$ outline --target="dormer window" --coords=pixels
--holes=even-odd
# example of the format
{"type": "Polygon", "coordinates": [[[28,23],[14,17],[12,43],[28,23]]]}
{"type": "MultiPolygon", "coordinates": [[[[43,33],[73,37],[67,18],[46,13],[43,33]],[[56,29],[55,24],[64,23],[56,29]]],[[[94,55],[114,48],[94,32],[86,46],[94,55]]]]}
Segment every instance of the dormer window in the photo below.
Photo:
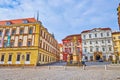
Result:
{"type": "Polygon", "coordinates": [[[23,23],[28,23],[28,20],[23,20],[23,23]]]}
{"type": "Polygon", "coordinates": [[[6,21],[6,25],[10,25],[12,23],[8,21],[7,23],[6,21]]]}

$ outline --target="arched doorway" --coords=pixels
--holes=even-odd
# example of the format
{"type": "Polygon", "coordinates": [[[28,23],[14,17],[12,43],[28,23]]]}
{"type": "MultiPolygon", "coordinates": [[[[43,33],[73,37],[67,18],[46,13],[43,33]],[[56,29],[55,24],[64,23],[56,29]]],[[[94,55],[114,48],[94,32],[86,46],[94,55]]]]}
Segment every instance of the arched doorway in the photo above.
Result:
{"type": "Polygon", "coordinates": [[[100,60],[100,55],[97,54],[96,56],[96,60],[100,60]]]}

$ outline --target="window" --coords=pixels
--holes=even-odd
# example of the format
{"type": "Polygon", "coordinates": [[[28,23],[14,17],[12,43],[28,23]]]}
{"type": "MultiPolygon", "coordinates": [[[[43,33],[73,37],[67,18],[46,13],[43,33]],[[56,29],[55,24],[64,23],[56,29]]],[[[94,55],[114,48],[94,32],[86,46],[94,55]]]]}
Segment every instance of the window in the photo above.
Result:
{"type": "Polygon", "coordinates": [[[17,32],[16,31],[14,28],[12,31],[12,35],[13,35],[17,32]]]}
{"type": "Polygon", "coordinates": [[[96,41],[96,44],[98,44],[98,41],[96,41]]]}
{"type": "Polygon", "coordinates": [[[31,46],[32,45],[32,41],[30,39],[27,43],[27,46],[31,46]]]}
{"type": "Polygon", "coordinates": [[[84,42],[84,45],[86,45],[86,42],[84,42]]]}
{"type": "Polygon", "coordinates": [[[9,29],[6,29],[5,34],[7,37],[9,34],[9,29]]]}
{"type": "Polygon", "coordinates": [[[20,61],[20,54],[17,54],[17,60],[15,61],[20,61]]]}
{"type": "Polygon", "coordinates": [[[23,46],[22,45],[22,41],[19,41],[18,44],[19,47],[23,46]]]}
{"type": "Polygon", "coordinates": [[[91,52],[93,52],[93,48],[91,46],[90,51],[91,52]]]}
{"type": "Polygon", "coordinates": [[[8,61],[12,61],[12,55],[10,53],[8,60],[8,61]]]}
{"type": "Polygon", "coordinates": [[[12,23],[10,22],[6,22],[6,25],[10,25],[12,23]]]}
{"type": "Polygon", "coordinates": [[[84,51],[87,52],[87,48],[86,47],[84,51]]]}
{"type": "Polygon", "coordinates": [[[109,51],[112,51],[112,49],[113,48],[109,47],[109,51]]]}
{"type": "Polygon", "coordinates": [[[103,46],[102,51],[105,51],[105,48],[103,46]]]}
{"type": "Polygon", "coordinates": [[[96,47],[96,51],[99,51],[99,47],[96,47]]]}
{"type": "Polygon", "coordinates": [[[23,23],[28,23],[28,20],[23,20],[23,23]]]}
{"type": "Polygon", "coordinates": [[[89,38],[91,38],[91,34],[89,34],[89,38]]]}
{"type": "Polygon", "coordinates": [[[86,37],[87,36],[83,35],[83,38],[86,39],[86,37]]]}
{"type": "Polygon", "coordinates": [[[107,32],[107,36],[110,36],[109,32],[107,32]]]}
{"type": "Polygon", "coordinates": [[[2,30],[0,30],[0,36],[2,36],[2,30]]]}
{"type": "Polygon", "coordinates": [[[104,43],[104,40],[102,40],[102,43],[104,43]]]}
{"type": "Polygon", "coordinates": [[[1,56],[1,61],[4,61],[4,55],[1,56]]]}
{"type": "Polygon", "coordinates": [[[32,34],[33,32],[33,27],[30,27],[29,30],[29,34],[32,34]]]}
{"type": "Polygon", "coordinates": [[[108,40],[108,43],[110,43],[110,40],[108,40]]]}
{"type": "Polygon", "coordinates": [[[26,61],[30,61],[30,54],[26,54],[26,61]]]}
{"type": "Polygon", "coordinates": [[[101,37],[103,37],[103,33],[101,33],[101,37]]]}
{"type": "Polygon", "coordinates": [[[92,41],[90,41],[90,44],[92,44],[92,41]]]}
{"type": "Polygon", "coordinates": [[[21,28],[20,30],[20,34],[23,34],[24,32],[24,28],[21,28]]]}
{"type": "Polygon", "coordinates": [[[4,45],[2,46],[7,47],[7,41],[4,41],[4,45]]]}
{"type": "Polygon", "coordinates": [[[97,37],[97,34],[95,34],[95,37],[97,37]]]}
{"type": "Polygon", "coordinates": [[[14,41],[11,41],[10,46],[10,47],[14,47],[14,41]]]}

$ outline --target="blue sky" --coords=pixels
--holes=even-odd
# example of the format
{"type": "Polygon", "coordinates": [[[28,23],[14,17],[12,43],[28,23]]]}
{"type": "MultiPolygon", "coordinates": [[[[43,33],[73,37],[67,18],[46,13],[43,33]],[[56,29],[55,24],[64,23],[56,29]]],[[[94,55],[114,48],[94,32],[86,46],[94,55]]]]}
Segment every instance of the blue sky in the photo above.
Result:
{"type": "Polygon", "coordinates": [[[42,23],[48,30],[50,32],[55,34],[55,38],[59,41],[57,42],[61,42],[62,39],[69,35],[74,34],[80,34],[82,31],[95,28],[109,27],[113,30],[118,30],[117,10],[118,5],[120,2],[119,0],[0,0],[0,20],[4,20],[21,18],[36,17],[37,11],[39,11],[39,20],[43,22],[42,23]]]}

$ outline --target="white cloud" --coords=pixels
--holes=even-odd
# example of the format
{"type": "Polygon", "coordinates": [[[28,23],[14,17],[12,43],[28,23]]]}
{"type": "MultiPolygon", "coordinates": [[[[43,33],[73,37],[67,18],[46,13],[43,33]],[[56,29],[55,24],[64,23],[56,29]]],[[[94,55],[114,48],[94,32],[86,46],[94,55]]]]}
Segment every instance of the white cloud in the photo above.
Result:
{"type": "Polygon", "coordinates": [[[117,14],[116,9],[118,5],[119,1],[119,0],[114,1],[100,0],[61,0],[22,0],[0,0],[0,19],[2,20],[7,19],[11,19],[29,17],[34,17],[34,13],[35,15],[39,9],[39,15],[40,15],[39,19],[41,20],[43,24],[50,32],[54,32],[56,36],[56,37],[59,41],[64,38],[65,34],[66,36],[69,34],[79,33],[84,30],[86,29],[90,29],[95,27],[108,26],[114,26],[110,28],[112,28],[117,29],[115,28],[117,25],[117,19],[114,19],[118,16],[113,14],[117,14]],[[116,22],[114,22],[115,20],[116,22]],[[113,21],[113,25],[112,23],[113,21]]]}

